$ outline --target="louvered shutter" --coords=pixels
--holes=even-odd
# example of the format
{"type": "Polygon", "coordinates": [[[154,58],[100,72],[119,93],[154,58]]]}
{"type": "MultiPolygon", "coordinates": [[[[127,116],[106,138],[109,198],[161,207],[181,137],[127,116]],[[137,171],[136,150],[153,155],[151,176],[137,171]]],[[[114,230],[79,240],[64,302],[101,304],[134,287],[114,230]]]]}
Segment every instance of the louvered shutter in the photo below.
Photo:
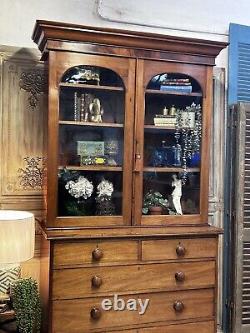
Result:
{"type": "Polygon", "coordinates": [[[231,151],[233,163],[232,182],[232,193],[233,198],[232,211],[232,218],[233,222],[232,229],[232,242],[234,246],[234,279],[233,283],[234,287],[233,325],[232,333],[250,333],[250,103],[240,103],[232,107],[233,116],[235,128],[235,134],[231,151]]]}
{"type": "Polygon", "coordinates": [[[224,266],[225,282],[224,292],[227,308],[232,310],[232,322],[228,316],[229,312],[225,310],[224,321],[225,327],[230,320],[227,332],[242,333],[250,333],[250,104],[243,103],[233,106],[231,104],[242,102],[250,102],[250,27],[236,24],[230,24],[229,33],[228,88],[228,104],[231,106],[233,125],[234,130],[229,133],[227,139],[228,148],[227,153],[227,171],[228,179],[225,179],[226,188],[229,188],[227,199],[225,203],[226,209],[229,213],[225,220],[225,243],[224,247],[225,251],[225,262],[224,266]]]}
{"type": "Polygon", "coordinates": [[[250,27],[231,23],[229,29],[229,80],[228,99],[229,105],[239,102],[250,102],[250,27]]]}

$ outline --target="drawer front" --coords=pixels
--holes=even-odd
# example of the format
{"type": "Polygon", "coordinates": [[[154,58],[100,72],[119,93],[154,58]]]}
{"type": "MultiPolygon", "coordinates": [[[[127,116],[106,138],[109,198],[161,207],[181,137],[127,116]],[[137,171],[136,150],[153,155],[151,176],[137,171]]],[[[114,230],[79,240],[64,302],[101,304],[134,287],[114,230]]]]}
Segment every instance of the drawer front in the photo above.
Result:
{"type": "MultiPolygon", "coordinates": [[[[194,320],[200,318],[213,318],[214,314],[214,289],[204,289],[206,290],[175,292],[166,292],[146,294],[123,296],[119,296],[125,303],[134,298],[136,300],[140,299],[144,301],[149,298],[149,304],[145,313],[140,315],[138,307],[137,311],[126,310],[122,311],[116,311],[112,308],[111,310],[107,311],[102,310],[102,302],[104,297],[100,297],[74,300],[65,300],[53,301],[52,308],[52,316],[53,320],[52,325],[52,331],[58,333],[79,333],[112,328],[117,328],[117,330],[130,325],[141,325],[156,322],[173,322],[187,319],[194,320]],[[97,319],[93,319],[90,314],[92,310],[95,315],[97,319]]],[[[105,297],[110,299],[113,303],[113,297],[105,297]]]]}
{"type": "Polygon", "coordinates": [[[142,241],[142,260],[161,260],[190,258],[215,258],[217,253],[217,238],[195,238],[193,239],[173,239],[145,241],[142,241]]]}
{"type": "Polygon", "coordinates": [[[139,329],[139,333],[190,333],[195,333],[193,332],[202,333],[214,333],[215,331],[215,325],[214,321],[207,321],[207,322],[186,324],[178,325],[174,325],[157,327],[151,328],[139,329]]]}
{"type": "Polygon", "coordinates": [[[64,265],[77,265],[89,263],[95,264],[109,262],[114,262],[133,261],[138,259],[138,243],[135,241],[99,241],[94,242],[56,242],[54,246],[54,259],[53,266],[58,267],[64,265]]]}
{"type": "Polygon", "coordinates": [[[173,290],[193,288],[203,288],[215,286],[215,261],[208,261],[206,262],[172,263],[133,265],[128,266],[98,267],[67,269],[53,270],[53,299],[59,299],[82,298],[91,295],[95,295],[99,293],[124,292],[131,291],[152,290],[154,289],[173,290]]]}
{"type": "Polygon", "coordinates": [[[124,330],[118,330],[120,331],[115,330],[114,332],[112,329],[112,333],[139,333],[139,330],[126,330],[126,328],[122,329],[124,330]]]}

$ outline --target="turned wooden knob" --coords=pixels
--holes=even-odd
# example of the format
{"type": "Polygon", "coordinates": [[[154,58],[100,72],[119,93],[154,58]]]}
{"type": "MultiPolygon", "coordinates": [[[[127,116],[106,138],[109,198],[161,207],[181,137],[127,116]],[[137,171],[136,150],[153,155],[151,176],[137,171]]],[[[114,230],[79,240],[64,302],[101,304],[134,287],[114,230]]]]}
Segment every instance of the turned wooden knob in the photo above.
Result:
{"type": "Polygon", "coordinates": [[[92,251],[92,258],[97,261],[99,261],[103,256],[103,251],[99,248],[98,247],[96,248],[92,251]]]}
{"type": "Polygon", "coordinates": [[[100,319],[100,318],[102,314],[101,310],[97,307],[93,307],[90,312],[90,315],[93,320],[97,320],[100,319]]]}
{"type": "Polygon", "coordinates": [[[184,309],[184,305],[182,301],[175,301],[173,305],[174,310],[177,312],[182,312],[184,309]]]}
{"type": "Polygon", "coordinates": [[[176,253],[178,257],[183,257],[185,255],[186,251],[185,247],[183,245],[179,244],[176,248],[176,253]]]}
{"type": "Polygon", "coordinates": [[[99,276],[95,275],[94,277],[93,275],[91,282],[93,287],[98,288],[102,285],[102,278],[99,276]]]}
{"type": "Polygon", "coordinates": [[[185,280],[185,276],[184,272],[180,271],[175,273],[175,277],[176,281],[181,282],[183,282],[185,280]]]}

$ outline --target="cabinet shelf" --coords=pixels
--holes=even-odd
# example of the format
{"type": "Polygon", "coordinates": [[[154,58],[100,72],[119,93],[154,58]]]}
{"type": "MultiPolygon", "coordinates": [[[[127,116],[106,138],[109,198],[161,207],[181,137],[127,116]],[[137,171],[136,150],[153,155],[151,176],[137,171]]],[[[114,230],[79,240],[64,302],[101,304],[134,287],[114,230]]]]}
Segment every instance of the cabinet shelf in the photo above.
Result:
{"type": "Polygon", "coordinates": [[[168,127],[170,126],[162,126],[148,125],[144,125],[144,129],[149,130],[168,130],[172,131],[176,130],[176,127],[174,126],[168,127]]]}
{"type": "Polygon", "coordinates": [[[124,168],[115,166],[97,165],[92,165],[76,166],[72,166],[68,165],[66,166],[59,166],[59,169],[65,169],[75,171],[103,171],[120,172],[124,170],[122,169],[124,168]]]}
{"type": "Polygon", "coordinates": [[[183,92],[173,91],[166,91],[150,89],[146,89],[145,93],[148,94],[166,95],[170,95],[185,96],[191,96],[202,97],[202,93],[198,92],[187,93],[183,92]]]}
{"type": "Polygon", "coordinates": [[[88,122],[72,121],[68,121],[60,120],[59,123],[61,125],[72,125],[81,126],[98,127],[110,127],[119,128],[123,128],[124,126],[123,124],[113,123],[105,123],[107,122],[100,123],[88,122]]]}
{"type": "Polygon", "coordinates": [[[89,89],[107,91],[124,91],[124,88],[122,87],[109,86],[93,85],[84,84],[74,83],[60,83],[59,86],[62,87],[80,88],[85,89],[89,89]]]}
{"type": "MultiPolygon", "coordinates": [[[[148,125],[144,125],[144,129],[147,130],[166,130],[175,131],[176,129],[176,127],[174,126],[168,127],[170,126],[162,126],[148,125]]],[[[182,128],[189,130],[194,129],[190,127],[182,127],[178,129],[184,129],[182,128]]]]}
{"type": "MultiPolygon", "coordinates": [[[[146,172],[162,172],[166,173],[177,172],[183,172],[183,168],[179,167],[144,167],[143,171],[146,172]]],[[[187,172],[200,172],[200,168],[187,168],[187,172]]]]}

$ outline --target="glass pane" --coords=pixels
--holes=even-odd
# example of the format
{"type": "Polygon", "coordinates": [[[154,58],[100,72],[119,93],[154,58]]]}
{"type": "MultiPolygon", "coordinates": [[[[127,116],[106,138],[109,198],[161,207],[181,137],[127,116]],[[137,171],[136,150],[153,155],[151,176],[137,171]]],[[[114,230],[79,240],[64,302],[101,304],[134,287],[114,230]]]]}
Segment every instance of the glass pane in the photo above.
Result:
{"type": "Polygon", "coordinates": [[[63,169],[59,171],[59,186],[58,209],[59,216],[76,216],[121,215],[122,213],[122,172],[111,172],[89,171],[69,170],[63,169]]]}
{"type": "Polygon", "coordinates": [[[63,121],[92,122],[92,124],[97,123],[106,123],[123,124],[124,118],[124,98],[123,91],[102,90],[98,89],[98,90],[91,88],[79,88],[77,89],[73,86],[66,87],[62,86],[60,90],[60,120],[63,121]]]}
{"type": "Polygon", "coordinates": [[[100,67],[78,66],[68,70],[64,75],[60,84],[59,115],[59,131],[58,186],[58,216],[89,216],[112,215],[122,215],[123,154],[124,126],[124,90],[121,78],[112,71],[100,67]]]}
{"type": "Polygon", "coordinates": [[[198,172],[188,172],[185,183],[179,178],[180,174],[171,172],[144,172],[143,181],[143,208],[142,213],[145,215],[149,214],[158,215],[169,215],[198,214],[199,212],[200,177],[198,172]]]}
{"type": "Polygon", "coordinates": [[[82,167],[87,166],[91,168],[102,167],[121,167],[123,163],[123,128],[100,127],[90,126],[82,126],[61,124],[59,131],[59,167],[82,166],[82,167]]]}
{"type": "Polygon", "coordinates": [[[112,70],[100,67],[84,65],[80,65],[68,69],[64,74],[61,80],[62,83],[85,84],[105,86],[123,87],[123,82],[121,78],[112,70]]]}
{"type": "Polygon", "coordinates": [[[144,171],[143,182],[144,186],[143,205],[143,214],[161,214],[168,215],[199,214],[200,171],[202,126],[202,96],[200,86],[193,78],[181,74],[165,73],[156,76],[150,81],[147,87],[145,97],[144,151],[144,171]],[[156,208],[154,213],[150,212],[152,206],[161,208],[156,208]]]}

